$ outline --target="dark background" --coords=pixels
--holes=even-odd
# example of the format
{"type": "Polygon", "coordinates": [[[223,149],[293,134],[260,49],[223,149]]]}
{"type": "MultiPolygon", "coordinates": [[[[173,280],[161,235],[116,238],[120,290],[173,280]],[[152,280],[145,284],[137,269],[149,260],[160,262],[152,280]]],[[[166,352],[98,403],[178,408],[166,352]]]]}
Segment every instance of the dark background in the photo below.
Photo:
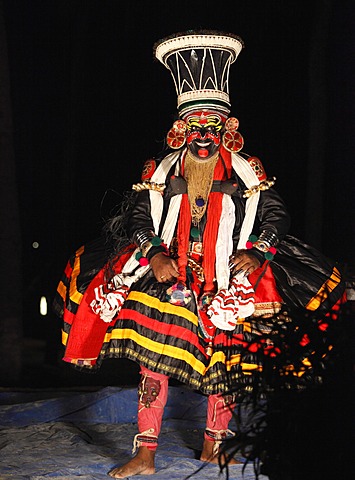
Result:
{"type": "MultiPolygon", "coordinates": [[[[98,374],[83,374],[61,361],[60,322],[50,309],[45,317],[39,314],[39,299],[45,295],[50,306],[67,259],[81,245],[99,235],[104,221],[126,190],[139,180],[142,163],[162,149],[165,136],[176,114],[176,95],[170,73],[153,58],[152,47],[157,40],[173,33],[193,29],[217,29],[240,35],[246,44],[230,72],[231,114],[239,119],[247,153],[261,159],[269,176],[277,176],[276,187],[287,203],[292,219],[291,233],[310,243],[354,273],[353,240],[354,66],[354,13],[351,0],[235,0],[231,1],[47,0],[0,0],[0,385],[0,389],[86,389],[109,385],[137,385],[138,367],[130,361],[106,361],[98,374]]],[[[355,308],[350,305],[348,317],[342,323],[335,360],[323,387],[313,393],[282,399],[265,440],[274,480],[298,480],[306,475],[285,475],[298,467],[311,473],[310,479],[351,478],[352,456],[350,435],[352,411],[352,319],[355,308]]]]}
{"type": "Polygon", "coordinates": [[[261,159],[269,176],[277,176],[276,187],[288,206],[292,219],[291,233],[302,238],[351,269],[353,265],[353,193],[353,102],[352,61],[354,44],[351,1],[272,0],[197,1],[41,0],[2,1],[10,85],[9,95],[13,124],[12,132],[21,233],[21,294],[24,346],[24,373],[19,384],[33,386],[66,383],[111,383],[119,380],[101,373],[93,379],[69,373],[60,363],[60,325],[50,310],[46,317],[39,316],[39,299],[45,295],[51,305],[56,287],[69,256],[82,244],[99,235],[103,222],[114,206],[139,178],[143,161],[161,151],[165,135],[176,115],[176,96],[172,79],[165,67],[153,58],[152,47],[157,40],[173,33],[198,28],[216,29],[241,35],[246,45],[230,71],[231,114],[239,119],[245,142],[244,151],[261,159]],[[33,248],[33,242],[38,242],[40,248],[33,248]]]}

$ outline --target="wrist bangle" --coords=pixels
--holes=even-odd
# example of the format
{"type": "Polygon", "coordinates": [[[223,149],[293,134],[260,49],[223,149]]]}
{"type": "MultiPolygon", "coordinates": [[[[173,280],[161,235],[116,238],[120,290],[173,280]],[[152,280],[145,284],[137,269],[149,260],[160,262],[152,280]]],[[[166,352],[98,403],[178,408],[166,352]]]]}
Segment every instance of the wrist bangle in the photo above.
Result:
{"type": "Polygon", "coordinates": [[[141,248],[143,244],[151,240],[155,235],[154,231],[148,228],[143,228],[142,230],[136,231],[133,237],[133,240],[139,248],[141,248]]]}
{"type": "Polygon", "coordinates": [[[135,257],[136,259],[140,264],[140,265],[145,266],[149,264],[149,260],[147,257],[148,252],[149,252],[152,247],[159,246],[163,243],[161,238],[157,236],[152,236],[154,237],[150,240],[146,241],[141,245],[140,250],[140,251],[136,253],[135,257]]]}
{"type": "Polygon", "coordinates": [[[271,243],[277,244],[277,237],[274,233],[266,232],[262,232],[259,238],[255,235],[250,235],[249,239],[246,243],[246,248],[248,249],[255,248],[260,251],[264,253],[265,260],[272,260],[277,252],[276,247],[271,243]]]}
{"type": "Polygon", "coordinates": [[[270,231],[268,231],[264,230],[260,235],[258,241],[261,245],[265,245],[267,248],[274,247],[278,244],[278,238],[276,234],[270,231]]]}
{"type": "Polygon", "coordinates": [[[141,253],[143,257],[146,257],[149,251],[153,246],[152,242],[150,241],[146,241],[148,242],[143,243],[140,248],[141,253]]]}

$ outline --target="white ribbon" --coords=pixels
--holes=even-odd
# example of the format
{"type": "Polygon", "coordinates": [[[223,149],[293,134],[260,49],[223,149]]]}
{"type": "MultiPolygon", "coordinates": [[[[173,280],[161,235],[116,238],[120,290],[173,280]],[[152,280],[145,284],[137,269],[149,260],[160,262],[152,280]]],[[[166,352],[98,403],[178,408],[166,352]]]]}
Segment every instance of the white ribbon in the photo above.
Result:
{"type": "Polygon", "coordinates": [[[241,273],[232,278],[230,289],[221,289],[216,295],[208,308],[207,313],[210,318],[213,325],[222,330],[232,331],[236,327],[238,318],[246,318],[253,314],[255,308],[254,291],[252,286],[245,275],[241,273]]]}

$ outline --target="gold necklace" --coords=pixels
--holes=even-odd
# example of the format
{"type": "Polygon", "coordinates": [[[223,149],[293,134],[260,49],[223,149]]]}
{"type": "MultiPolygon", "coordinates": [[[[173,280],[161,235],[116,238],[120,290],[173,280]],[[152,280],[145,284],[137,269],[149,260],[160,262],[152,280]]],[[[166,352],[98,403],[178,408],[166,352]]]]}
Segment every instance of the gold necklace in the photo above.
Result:
{"type": "Polygon", "coordinates": [[[187,189],[191,212],[192,222],[196,227],[205,213],[207,206],[208,199],[212,186],[215,167],[217,163],[219,154],[218,150],[210,159],[202,162],[192,155],[188,149],[185,160],[185,174],[184,174],[187,184],[187,189]]]}

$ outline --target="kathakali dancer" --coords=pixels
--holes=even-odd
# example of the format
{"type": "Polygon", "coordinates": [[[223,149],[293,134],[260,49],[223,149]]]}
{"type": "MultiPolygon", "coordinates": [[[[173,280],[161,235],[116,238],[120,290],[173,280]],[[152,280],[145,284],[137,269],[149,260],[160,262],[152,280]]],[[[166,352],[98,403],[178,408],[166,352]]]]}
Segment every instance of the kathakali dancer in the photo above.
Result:
{"type": "Polygon", "coordinates": [[[111,240],[124,228],[127,241],[108,242],[106,236],[80,248],[69,261],[59,286],[54,308],[64,320],[63,341],[65,348],[64,360],[82,368],[98,368],[104,358],[127,358],[140,364],[141,380],[138,390],[138,433],[134,440],[135,456],[126,464],[108,473],[115,478],[155,473],[154,459],[171,377],[208,396],[207,418],[201,460],[216,462],[221,443],[229,434],[228,428],[236,398],[227,393],[236,385],[247,389],[255,373],[262,368],[257,352],[263,349],[270,353],[272,342],[260,343],[258,327],[267,318],[277,317],[288,304],[315,312],[327,312],[341,297],[345,288],[338,267],[310,247],[288,234],[290,220],[284,203],[273,187],[276,178],[267,176],[260,160],[243,152],[244,139],[238,130],[238,120],[230,116],[229,69],[244,46],[242,40],[235,35],[211,30],[177,34],[157,42],[154,48],[155,57],[171,72],[177,92],[178,117],[167,135],[167,148],[163,155],[145,162],[140,182],[134,185],[132,203],[123,216],[111,222],[111,240]]]}

